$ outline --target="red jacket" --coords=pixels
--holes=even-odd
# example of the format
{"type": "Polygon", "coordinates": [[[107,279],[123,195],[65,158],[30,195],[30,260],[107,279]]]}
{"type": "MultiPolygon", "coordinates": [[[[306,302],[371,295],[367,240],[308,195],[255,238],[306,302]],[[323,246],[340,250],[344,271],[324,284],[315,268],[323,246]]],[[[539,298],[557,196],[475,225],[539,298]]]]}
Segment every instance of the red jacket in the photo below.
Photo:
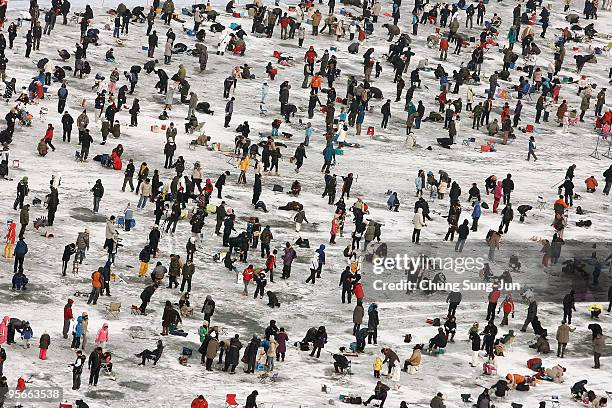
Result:
{"type": "Polygon", "coordinates": [[[246,268],[243,272],[243,280],[244,282],[248,282],[252,281],[253,277],[254,270],[251,268],[246,268]]]}
{"type": "Polygon", "coordinates": [[[446,38],[442,38],[439,45],[439,49],[442,50],[448,50],[449,46],[448,40],[446,38]]]}
{"type": "Polygon", "coordinates": [[[494,289],[493,291],[489,293],[488,299],[490,303],[497,303],[500,297],[501,293],[498,289],[494,289]]]}
{"type": "Polygon", "coordinates": [[[195,398],[192,402],[191,404],[191,408],[208,408],[208,402],[204,399],[200,400],[199,398],[195,398]]]}
{"type": "Polygon", "coordinates": [[[46,131],[44,138],[45,142],[47,140],[52,140],[53,136],[53,128],[48,128],[46,131]]]}
{"type": "Polygon", "coordinates": [[[64,320],[69,320],[73,319],[73,314],[71,306],[72,304],[71,302],[69,307],[67,304],[64,308],[64,320]]]}
{"type": "Polygon", "coordinates": [[[364,293],[362,284],[360,283],[356,283],[354,287],[353,292],[355,296],[357,299],[361,299],[364,297],[364,293]]]}
{"type": "Polygon", "coordinates": [[[273,269],[276,265],[275,260],[275,256],[273,255],[269,255],[266,261],[266,268],[269,269],[273,269]]]}
{"type": "Polygon", "coordinates": [[[309,49],[305,54],[305,58],[308,63],[314,63],[317,55],[316,51],[313,50],[315,49],[309,49]]]}

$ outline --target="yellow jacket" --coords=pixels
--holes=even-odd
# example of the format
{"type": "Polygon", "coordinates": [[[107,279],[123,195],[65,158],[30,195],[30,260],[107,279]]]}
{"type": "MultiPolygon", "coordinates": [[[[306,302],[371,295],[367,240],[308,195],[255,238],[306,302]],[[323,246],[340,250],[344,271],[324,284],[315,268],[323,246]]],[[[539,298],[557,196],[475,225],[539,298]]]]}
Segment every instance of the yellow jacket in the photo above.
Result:
{"type": "Polygon", "coordinates": [[[239,166],[241,170],[246,172],[248,170],[249,166],[249,159],[247,156],[240,161],[239,166]]]}
{"type": "Polygon", "coordinates": [[[380,357],[376,357],[373,362],[373,367],[374,371],[380,371],[382,370],[383,364],[382,360],[380,357]]]}

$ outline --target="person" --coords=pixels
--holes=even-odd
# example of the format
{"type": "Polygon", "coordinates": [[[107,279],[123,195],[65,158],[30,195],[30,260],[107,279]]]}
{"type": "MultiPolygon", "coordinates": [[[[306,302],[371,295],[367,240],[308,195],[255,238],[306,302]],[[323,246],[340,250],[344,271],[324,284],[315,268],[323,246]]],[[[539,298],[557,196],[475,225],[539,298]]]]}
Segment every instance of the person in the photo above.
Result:
{"type": "Polygon", "coordinates": [[[383,384],[381,381],[377,381],[376,385],[374,389],[374,393],[365,401],[362,403],[366,406],[374,399],[379,401],[379,407],[383,408],[385,402],[387,398],[387,394],[390,389],[387,385],[383,384]]]}
{"type": "Polygon", "coordinates": [[[103,352],[101,347],[96,347],[90,354],[88,361],[88,367],[90,371],[89,385],[97,386],[98,381],[102,363],[102,356],[103,352]]]}
{"type": "Polygon", "coordinates": [[[257,399],[258,393],[255,389],[247,398],[246,401],[245,408],[257,408],[258,406],[256,399],[257,399]]]}
{"type": "Polygon", "coordinates": [[[152,296],[159,286],[158,282],[148,286],[141,292],[140,298],[142,302],[139,308],[139,312],[144,315],[146,315],[146,308],[151,299],[152,296]]]}
{"type": "Polygon", "coordinates": [[[447,344],[447,341],[445,333],[443,328],[438,328],[438,332],[434,337],[430,339],[428,349],[429,352],[436,350],[445,348],[447,344]]]}
{"type": "Polygon", "coordinates": [[[141,366],[145,366],[147,360],[152,360],[155,366],[163,354],[164,346],[161,339],[157,341],[157,345],[156,349],[152,351],[148,349],[146,349],[135,355],[143,360],[137,365],[141,366]]]}
{"type": "Polygon", "coordinates": [[[439,391],[433,398],[430,403],[430,407],[433,408],[446,408],[446,407],[444,403],[443,394],[439,391]]]}
{"type": "Polygon", "coordinates": [[[28,252],[28,246],[22,237],[19,237],[17,244],[15,246],[13,254],[14,256],[14,271],[15,275],[18,271],[23,274],[23,267],[25,256],[28,252]]]}
{"type": "Polygon", "coordinates": [[[75,363],[71,364],[72,368],[73,378],[72,386],[72,390],[76,390],[80,389],[81,381],[81,375],[85,364],[86,358],[83,354],[81,350],[76,350],[76,358],[75,363]]]}
{"type": "MultiPolygon", "coordinates": [[[[200,395],[194,399],[191,403],[191,408],[208,408],[208,403],[206,399],[205,399],[203,395],[200,395]]],[[[200,13],[196,12],[198,16],[199,14],[200,13]]]]}
{"type": "Polygon", "coordinates": [[[92,186],[91,192],[93,193],[93,212],[98,214],[100,202],[104,194],[104,187],[103,187],[101,179],[97,179],[95,184],[93,188],[92,186]]]}
{"type": "Polygon", "coordinates": [[[47,358],[47,351],[51,343],[50,335],[46,332],[44,332],[41,336],[39,342],[39,359],[44,360],[48,359],[47,358]]]}
{"type": "Polygon", "coordinates": [[[589,324],[588,328],[592,331],[592,345],[594,361],[594,369],[601,369],[600,358],[603,353],[604,349],[604,339],[602,329],[599,324],[589,324]]]}
{"type": "Polygon", "coordinates": [[[337,353],[333,353],[332,357],[334,361],[333,366],[334,364],[334,371],[337,373],[344,373],[344,370],[348,369],[350,365],[350,361],[349,360],[343,353],[344,353],[346,349],[344,347],[340,347],[339,351],[341,352],[337,353]]]}
{"type": "Polygon", "coordinates": [[[575,331],[576,329],[570,327],[564,319],[559,327],[558,327],[556,335],[556,339],[558,343],[557,353],[557,357],[564,358],[565,351],[569,340],[570,333],[575,331]]]}

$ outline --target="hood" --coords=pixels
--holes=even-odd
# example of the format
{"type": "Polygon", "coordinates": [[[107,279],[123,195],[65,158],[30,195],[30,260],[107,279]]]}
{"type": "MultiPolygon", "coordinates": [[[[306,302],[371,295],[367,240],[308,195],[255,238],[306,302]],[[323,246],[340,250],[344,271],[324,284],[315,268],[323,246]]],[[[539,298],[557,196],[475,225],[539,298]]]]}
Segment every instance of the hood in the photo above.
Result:
{"type": "Polygon", "coordinates": [[[71,305],[75,302],[74,301],[73,299],[68,299],[67,303],[71,305]]]}
{"type": "Polygon", "coordinates": [[[77,318],[77,322],[80,324],[81,324],[83,319],[82,316],[78,316],[77,318]]]}
{"type": "Polygon", "coordinates": [[[318,249],[317,251],[324,251],[326,248],[327,247],[323,244],[321,244],[318,249]]]}
{"type": "Polygon", "coordinates": [[[3,317],[2,323],[3,325],[7,325],[9,320],[10,320],[10,317],[7,315],[3,317]]]}
{"type": "Polygon", "coordinates": [[[108,324],[106,323],[104,323],[102,327],[103,328],[105,329],[108,328],[108,324]]]}
{"type": "Polygon", "coordinates": [[[501,187],[502,185],[502,181],[498,181],[497,184],[497,185],[501,187]]]}

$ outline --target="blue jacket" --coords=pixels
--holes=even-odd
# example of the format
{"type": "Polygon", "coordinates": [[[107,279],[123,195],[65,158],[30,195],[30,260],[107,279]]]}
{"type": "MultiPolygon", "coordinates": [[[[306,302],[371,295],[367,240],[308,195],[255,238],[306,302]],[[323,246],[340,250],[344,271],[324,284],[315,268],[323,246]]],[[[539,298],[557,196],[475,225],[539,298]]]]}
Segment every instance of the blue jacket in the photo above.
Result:
{"type": "Polygon", "coordinates": [[[151,256],[151,251],[148,245],[141,250],[141,251],[139,255],[139,260],[146,263],[150,262],[151,256]]]}
{"type": "Polygon", "coordinates": [[[103,279],[105,282],[109,282],[110,281],[111,269],[111,264],[108,260],[102,270],[102,275],[103,279]]]}
{"type": "Polygon", "coordinates": [[[419,175],[415,180],[415,186],[417,190],[419,190],[423,188],[422,183],[422,179],[419,175]]]}
{"type": "Polygon", "coordinates": [[[324,266],[326,258],[325,249],[326,248],[324,244],[321,244],[319,248],[315,251],[319,254],[319,264],[324,266]]]}
{"type": "Polygon", "coordinates": [[[324,149],[323,151],[323,155],[326,162],[327,161],[331,162],[334,156],[335,151],[334,150],[333,145],[330,143],[328,143],[324,149]]]}
{"type": "Polygon", "coordinates": [[[79,338],[82,337],[82,316],[78,316],[77,319],[77,324],[75,327],[74,332],[74,336],[79,338]]]}
{"type": "Polygon", "coordinates": [[[15,247],[14,254],[17,256],[24,256],[26,255],[28,251],[28,247],[24,240],[19,240],[16,245],[15,247]]]}
{"type": "Polygon", "coordinates": [[[21,288],[25,286],[28,282],[28,281],[27,277],[23,274],[14,274],[12,280],[12,285],[17,288],[21,288]]]}
{"type": "Polygon", "coordinates": [[[57,94],[59,99],[66,99],[68,95],[68,91],[67,88],[61,87],[58,91],[58,93],[57,94]]]}
{"type": "Polygon", "coordinates": [[[29,326],[21,330],[21,338],[29,340],[30,339],[33,337],[33,332],[30,326],[29,326]]]}
{"type": "Polygon", "coordinates": [[[481,214],[481,207],[479,202],[475,202],[474,207],[472,214],[472,218],[480,218],[481,214]]]}
{"type": "Polygon", "coordinates": [[[360,108],[356,119],[356,123],[361,124],[364,122],[365,116],[365,110],[363,106],[361,107],[360,108]]]}

